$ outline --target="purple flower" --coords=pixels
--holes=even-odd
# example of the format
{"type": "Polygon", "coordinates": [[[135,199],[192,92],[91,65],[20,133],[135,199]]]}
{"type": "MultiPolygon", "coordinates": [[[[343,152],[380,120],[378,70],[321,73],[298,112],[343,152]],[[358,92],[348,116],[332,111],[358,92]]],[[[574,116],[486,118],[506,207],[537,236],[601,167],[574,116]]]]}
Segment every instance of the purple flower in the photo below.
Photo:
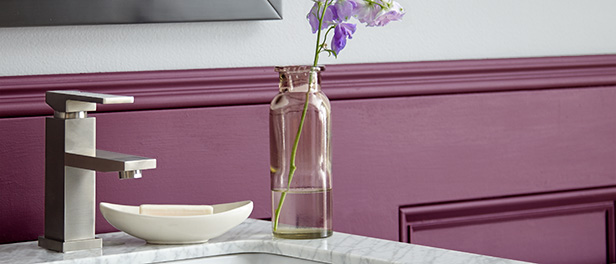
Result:
{"type": "Polygon", "coordinates": [[[345,48],[347,39],[351,39],[356,30],[356,25],[348,22],[352,16],[368,26],[384,26],[392,21],[401,20],[405,13],[401,5],[393,0],[313,0],[314,4],[307,16],[310,25],[313,33],[319,32],[315,57],[315,61],[318,61],[318,54],[322,52],[328,52],[331,56],[332,52],[336,57],[341,50],[345,48]],[[326,44],[327,38],[331,30],[335,31],[331,42],[331,46],[329,49],[326,44]],[[320,34],[323,30],[327,30],[323,39],[320,34]],[[321,25],[319,27],[319,21],[321,21],[321,25]]]}
{"type": "Polygon", "coordinates": [[[393,0],[391,4],[388,9],[389,10],[381,10],[381,11],[377,16],[375,20],[376,27],[377,26],[384,26],[388,24],[389,22],[394,21],[398,21],[402,19],[405,13],[405,12],[402,6],[398,3],[394,1],[393,0]]]}
{"type": "Polygon", "coordinates": [[[336,12],[336,21],[339,22],[343,22],[347,21],[352,17],[355,15],[355,11],[358,4],[355,0],[339,0],[332,6],[335,8],[336,12]]]}
{"type": "Polygon", "coordinates": [[[366,23],[366,26],[384,26],[390,22],[393,21],[401,20],[405,13],[404,9],[400,4],[395,1],[391,0],[374,0],[372,1],[364,1],[360,2],[356,9],[356,18],[362,23],[366,23]]]}
{"type": "MultiPolygon", "coordinates": [[[[312,33],[316,33],[319,28],[319,18],[322,14],[323,10],[320,9],[319,6],[323,6],[323,3],[315,2],[315,3],[310,11],[307,16],[307,18],[312,29],[312,33]]],[[[328,6],[325,12],[320,30],[325,29],[332,25],[334,25],[334,21],[337,16],[335,6],[328,6]]]]}
{"type": "Polygon", "coordinates": [[[375,22],[374,22],[378,14],[381,10],[381,7],[378,5],[369,3],[365,1],[360,1],[355,11],[356,15],[356,18],[362,23],[366,23],[368,27],[369,26],[376,26],[375,22]]]}
{"type": "Polygon", "coordinates": [[[332,49],[336,54],[336,55],[346,46],[346,42],[347,38],[352,40],[352,35],[356,30],[356,26],[355,24],[347,23],[339,23],[334,29],[334,35],[331,43],[332,49]]]}

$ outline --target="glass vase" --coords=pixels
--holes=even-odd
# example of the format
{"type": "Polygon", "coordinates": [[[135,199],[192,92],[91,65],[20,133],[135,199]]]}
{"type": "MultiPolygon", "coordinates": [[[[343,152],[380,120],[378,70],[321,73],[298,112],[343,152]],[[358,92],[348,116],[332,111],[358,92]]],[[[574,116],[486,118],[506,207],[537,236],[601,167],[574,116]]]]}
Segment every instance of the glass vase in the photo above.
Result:
{"type": "Polygon", "coordinates": [[[280,238],[303,239],[321,238],[331,236],[332,232],[332,206],[331,149],[331,138],[330,103],[320,86],[320,74],[324,67],[297,66],[275,67],[279,75],[279,92],[270,105],[270,168],[272,199],[272,227],[274,236],[280,238]]]}

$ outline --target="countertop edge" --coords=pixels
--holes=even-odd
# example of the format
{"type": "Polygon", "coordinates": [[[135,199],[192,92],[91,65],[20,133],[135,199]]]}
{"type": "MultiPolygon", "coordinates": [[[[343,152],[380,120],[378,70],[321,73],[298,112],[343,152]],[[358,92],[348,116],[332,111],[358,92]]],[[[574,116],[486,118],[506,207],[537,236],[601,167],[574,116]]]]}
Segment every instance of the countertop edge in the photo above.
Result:
{"type": "Polygon", "coordinates": [[[519,261],[405,243],[336,232],[331,237],[323,239],[299,240],[278,239],[271,236],[271,222],[252,219],[248,219],[238,226],[224,234],[205,243],[186,245],[156,245],[148,244],[143,240],[131,236],[123,232],[116,232],[97,235],[103,239],[103,249],[65,253],[52,252],[38,247],[35,241],[0,245],[0,263],[49,263],[76,264],[97,263],[101,264],[112,263],[153,263],[243,253],[264,253],[281,255],[329,263],[365,263],[370,264],[393,263],[427,263],[431,264],[480,263],[528,263],[519,261]]]}

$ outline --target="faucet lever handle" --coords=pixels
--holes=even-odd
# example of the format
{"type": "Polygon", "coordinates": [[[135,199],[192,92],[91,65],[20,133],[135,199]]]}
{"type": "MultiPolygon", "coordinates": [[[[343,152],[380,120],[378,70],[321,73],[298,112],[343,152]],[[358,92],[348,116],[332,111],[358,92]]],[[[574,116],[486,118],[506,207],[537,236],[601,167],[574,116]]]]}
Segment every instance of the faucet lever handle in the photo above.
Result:
{"type": "Polygon", "coordinates": [[[96,110],[96,104],[110,104],[133,103],[135,99],[131,96],[125,96],[105,94],[66,90],[59,91],[46,91],[46,103],[50,106],[57,112],[71,112],[94,111],[96,110]]]}

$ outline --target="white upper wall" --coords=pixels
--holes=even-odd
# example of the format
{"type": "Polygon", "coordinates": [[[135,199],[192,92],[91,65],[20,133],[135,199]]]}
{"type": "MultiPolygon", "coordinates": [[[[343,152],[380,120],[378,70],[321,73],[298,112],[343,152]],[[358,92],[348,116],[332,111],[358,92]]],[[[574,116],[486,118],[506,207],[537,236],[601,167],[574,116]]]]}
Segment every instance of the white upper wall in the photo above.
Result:
{"type": "MultiPolygon", "coordinates": [[[[240,67],[307,64],[312,62],[315,37],[311,33],[305,17],[313,2],[308,0],[285,0],[283,10],[284,20],[227,22],[46,27],[16,28],[0,28],[0,76],[73,73],[240,67]]],[[[409,12],[402,22],[393,22],[384,28],[367,28],[359,26],[354,38],[350,40],[338,59],[324,57],[319,64],[473,59],[602,54],[616,54],[616,0],[594,0],[590,1],[572,0],[398,0],[409,12]]]]}

